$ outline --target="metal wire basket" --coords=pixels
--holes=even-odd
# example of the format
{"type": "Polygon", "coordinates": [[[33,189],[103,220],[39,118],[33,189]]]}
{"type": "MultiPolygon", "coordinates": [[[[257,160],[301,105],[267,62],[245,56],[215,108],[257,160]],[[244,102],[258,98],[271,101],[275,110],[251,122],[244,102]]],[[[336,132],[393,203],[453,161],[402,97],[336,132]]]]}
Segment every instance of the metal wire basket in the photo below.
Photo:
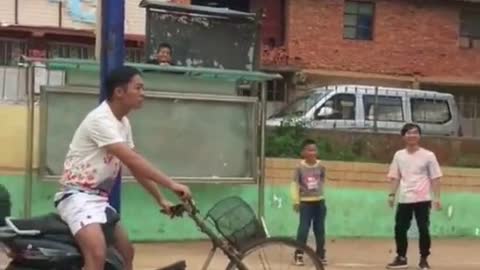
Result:
{"type": "Polygon", "coordinates": [[[211,220],[220,234],[231,244],[240,250],[252,241],[261,238],[266,238],[267,236],[264,228],[249,204],[239,197],[233,196],[221,200],[214,205],[207,213],[206,218],[211,220]]]}

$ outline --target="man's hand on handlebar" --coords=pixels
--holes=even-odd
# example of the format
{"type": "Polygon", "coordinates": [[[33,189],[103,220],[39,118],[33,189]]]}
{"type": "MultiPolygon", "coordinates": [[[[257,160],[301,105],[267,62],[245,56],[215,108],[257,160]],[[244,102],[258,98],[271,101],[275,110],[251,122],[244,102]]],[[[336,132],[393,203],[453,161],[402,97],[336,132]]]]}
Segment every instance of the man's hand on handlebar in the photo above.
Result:
{"type": "Polygon", "coordinates": [[[199,212],[198,211],[193,200],[191,199],[187,199],[183,201],[185,202],[179,204],[170,206],[167,210],[166,208],[161,209],[162,213],[167,215],[171,218],[180,217],[182,217],[184,212],[186,212],[190,215],[194,215],[199,212]]]}
{"type": "Polygon", "coordinates": [[[174,183],[171,189],[180,199],[185,200],[191,199],[192,196],[189,187],[185,185],[177,183],[174,183]]]}
{"type": "Polygon", "coordinates": [[[171,215],[171,210],[174,205],[169,201],[165,199],[163,199],[160,203],[161,209],[162,207],[161,211],[166,214],[169,215],[171,215]]]}

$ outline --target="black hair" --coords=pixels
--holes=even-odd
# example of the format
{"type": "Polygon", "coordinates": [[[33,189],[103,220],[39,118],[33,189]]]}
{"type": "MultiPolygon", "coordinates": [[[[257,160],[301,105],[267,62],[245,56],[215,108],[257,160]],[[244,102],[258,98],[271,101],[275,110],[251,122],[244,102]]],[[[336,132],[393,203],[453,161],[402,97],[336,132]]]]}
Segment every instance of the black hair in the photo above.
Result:
{"type": "Polygon", "coordinates": [[[311,139],[306,139],[302,142],[301,147],[303,150],[306,146],[311,145],[316,145],[316,144],[315,140],[311,139]]]}
{"type": "Polygon", "coordinates": [[[172,52],[172,48],[170,44],[166,43],[160,43],[157,48],[157,52],[161,50],[160,49],[164,48],[168,48],[170,51],[171,52],[172,52]]]}
{"type": "Polygon", "coordinates": [[[122,87],[128,84],[135,75],[141,75],[141,73],[138,69],[128,66],[122,66],[113,70],[108,76],[105,83],[106,91],[107,96],[106,97],[109,101],[113,97],[114,91],[117,87],[122,87]]]}
{"type": "Polygon", "coordinates": [[[414,123],[408,123],[404,125],[401,130],[401,136],[405,136],[405,134],[409,131],[413,129],[417,129],[420,135],[422,134],[420,126],[414,123]]]}

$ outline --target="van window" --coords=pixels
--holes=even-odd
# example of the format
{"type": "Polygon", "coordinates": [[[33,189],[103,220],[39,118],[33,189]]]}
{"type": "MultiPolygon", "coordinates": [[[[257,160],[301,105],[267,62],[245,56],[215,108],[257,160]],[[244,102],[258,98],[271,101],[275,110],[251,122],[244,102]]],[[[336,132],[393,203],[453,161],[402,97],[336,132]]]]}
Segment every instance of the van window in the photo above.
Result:
{"type": "Polygon", "coordinates": [[[307,112],[314,107],[319,100],[324,97],[327,93],[325,90],[320,92],[316,92],[309,95],[302,96],[298,98],[293,102],[285,107],[277,113],[271,116],[271,118],[279,117],[292,116],[301,116],[307,112]]]}
{"type": "Polygon", "coordinates": [[[402,99],[401,97],[377,96],[377,98],[373,95],[364,95],[363,98],[365,113],[365,120],[369,120],[374,121],[376,115],[378,121],[404,121],[404,116],[403,112],[402,99]],[[375,115],[375,109],[376,108],[377,112],[375,115]],[[377,103],[375,107],[376,101],[377,103]]]}
{"type": "Polygon", "coordinates": [[[419,98],[411,98],[412,121],[420,123],[427,123],[442,124],[451,121],[452,117],[448,104],[449,103],[445,100],[423,99],[419,98]]]}
{"type": "Polygon", "coordinates": [[[330,98],[323,106],[316,110],[314,118],[318,120],[324,119],[345,120],[355,120],[355,95],[349,94],[337,94],[330,98]],[[324,109],[328,109],[329,114],[327,115],[318,116],[323,113],[321,112],[328,111],[324,109]]]}

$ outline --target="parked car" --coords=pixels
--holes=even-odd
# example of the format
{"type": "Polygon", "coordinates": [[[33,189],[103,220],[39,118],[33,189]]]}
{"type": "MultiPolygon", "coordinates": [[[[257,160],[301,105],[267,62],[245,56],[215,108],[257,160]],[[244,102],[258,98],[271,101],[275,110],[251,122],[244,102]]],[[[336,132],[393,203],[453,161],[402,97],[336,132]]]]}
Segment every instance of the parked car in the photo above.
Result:
{"type": "Polygon", "coordinates": [[[335,85],[316,88],[309,91],[270,117],[267,121],[267,127],[279,126],[287,121],[292,122],[303,122],[307,128],[316,129],[339,129],[363,131],[373,131],[383,133],[397,133],[406,122],[413,122],[420,125],[424,134],[455,136],[459,135],[460,129],[458,110],[453,94],[414,89],[355,85],[335,85]]]}

